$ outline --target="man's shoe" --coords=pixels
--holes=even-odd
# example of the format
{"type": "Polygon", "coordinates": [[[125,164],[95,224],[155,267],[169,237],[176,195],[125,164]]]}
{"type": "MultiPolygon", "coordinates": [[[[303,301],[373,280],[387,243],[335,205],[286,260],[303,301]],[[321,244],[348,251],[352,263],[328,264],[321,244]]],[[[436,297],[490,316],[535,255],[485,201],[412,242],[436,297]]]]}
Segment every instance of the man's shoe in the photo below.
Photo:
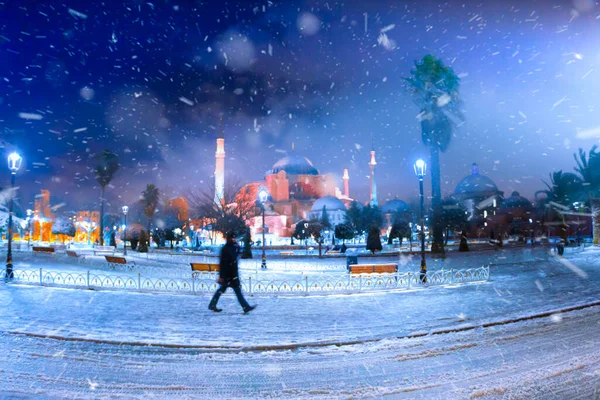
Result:
{"type": "Polygon", "coordinates": [[[209,306],[208,309],[215,312],[220,312],[223,310],[221,309],[220,309],[215,306],[209,306]]]}
{"type": "Polygon", "coordinates": [[[248,313],[257,307],[256,305],[252,305],[254,306],[249,306],[245,308],[244,309],[244,314],[247,314],[248,313]]]}

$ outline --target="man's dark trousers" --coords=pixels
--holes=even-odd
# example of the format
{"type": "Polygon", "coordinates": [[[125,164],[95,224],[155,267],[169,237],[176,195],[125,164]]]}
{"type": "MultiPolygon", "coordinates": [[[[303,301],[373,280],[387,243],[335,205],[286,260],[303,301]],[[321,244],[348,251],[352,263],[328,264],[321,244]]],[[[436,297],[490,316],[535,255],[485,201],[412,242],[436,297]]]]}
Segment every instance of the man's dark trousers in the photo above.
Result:
{"type": "Polygon", "coordinates": [[[233,289],[240,304],[244,310],[248,309],[250,307],[243,295],[241,291],[239,279],[237,278],[233,278],[231,279],[227,279],[219,285],[220,286],[215,293],[209,305],[209,309],[210,308],[216,307],[218,301],[220,297],[226,290],[229,286],[233,289]]]}

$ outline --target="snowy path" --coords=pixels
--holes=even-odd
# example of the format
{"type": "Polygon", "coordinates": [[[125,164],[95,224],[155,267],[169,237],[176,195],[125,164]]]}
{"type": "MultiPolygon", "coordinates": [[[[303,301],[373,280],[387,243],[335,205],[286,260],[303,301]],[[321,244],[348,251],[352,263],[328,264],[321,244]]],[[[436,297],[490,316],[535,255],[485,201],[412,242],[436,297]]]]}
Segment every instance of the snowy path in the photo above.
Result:
{"type": "Polygon", "coordinates": [[[193,398],[319,397],[326,398],[375,396],[390,394],[403,398],[480,398],[484,390],[496,390],[508,397],[524,398],[533,393],[544,399],[554,391],[558,398],[590,398],[599,384],[600,340],[597,336],[600,314],[597,307],[534,320],[461,332],[405,339],[396,338],[450,328],[469,327],[600,300],[600,252],[591,249],[564,259],[493,267],[491,283],[389,293],[287,298],[275,297],[252,299],[250,303],[259,302],[259,309],[244,316],[232,295],[222,299],[223,313],[216,314],[206,311],[208,297],[63,289],[0,284],[0,350],[0,395],[45,394],[51,398],[66,395],[79,398],[107,395],[125,398],[175,396],[193,398]],[[580,384],[579,392],[561,392],[567,379],[580,384]],[[153,344],[187,348],[147,347],[132,344],[153,344]],[[325,346],[365,341],[356,345],[325,346]],[[46,335],[64,340],[39,337],[46,335]]]}
{"type": "Polygon", "coordinates": [[[360,345],[276,352],[222,353],[207,351],[145,347],[116,346],[86,342],[67,342],[1,334],[0,339],[4,347],[0,354],[0,379],[4,396],[18,398],[35,395],[39,398],[138,398],[201,398],[220,399],[253,398],[357,398],[389,395],[394,398],[442,399],[465,398],[539,398],[582,399],[597,398],[600,385],[600,342],[597,335],[597,327],[600,323],[600,310],[594,308],[562,315],[562,320],[548,318],[480,330],[410,339],[388,340],[360,345]]]}

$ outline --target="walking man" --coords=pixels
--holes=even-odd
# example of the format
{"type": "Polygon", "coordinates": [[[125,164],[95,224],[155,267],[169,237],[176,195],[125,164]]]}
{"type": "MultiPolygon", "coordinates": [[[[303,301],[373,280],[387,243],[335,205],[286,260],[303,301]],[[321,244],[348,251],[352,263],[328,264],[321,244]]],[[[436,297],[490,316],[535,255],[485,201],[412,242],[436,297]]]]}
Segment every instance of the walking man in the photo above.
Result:
{"type": "Polygon", "coordinates": [[[238,257],[240,250],[235,237],[234,233],[228,233],[226,239],[226,243],[221,250],[218,282],[220,286],[215,293],[209,305],[209,310],[220,313],[222,309],[217,308],[217,303],[221,295],[230,287],[234,290],[238,300],[245,313],[247,313],[254,309],[257,305],[250,306],[242,295],[239,279],[238,266],[238,257]]]}

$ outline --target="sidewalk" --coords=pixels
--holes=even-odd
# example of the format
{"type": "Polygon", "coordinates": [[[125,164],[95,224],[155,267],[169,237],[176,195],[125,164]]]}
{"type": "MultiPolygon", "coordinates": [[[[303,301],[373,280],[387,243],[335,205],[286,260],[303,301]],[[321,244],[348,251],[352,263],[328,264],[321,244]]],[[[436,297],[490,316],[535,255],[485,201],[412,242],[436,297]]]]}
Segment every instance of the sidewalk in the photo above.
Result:
{"type": "Polygon", "coordinates": [[[305,298],[278,297],[249,299],[251,303],[258,303],[259,308],[245,316],[233,296],[223,296],[220,305],[225,311],[217,314],[207,311],[208,296],[197,297],[129,292],[77,290],[0,284],[0,332],[28,333],[38,335],[117,342],[229,348],[278,346],[304,343],[343,342],[402,336],[450,327],[455,327],[546,311],[596,301],[600,296],[600,251],[590,249],[559,260],[492,267],[492,281],[484,284],[444,287],[389,293],[317,296],[305,298]]]}

